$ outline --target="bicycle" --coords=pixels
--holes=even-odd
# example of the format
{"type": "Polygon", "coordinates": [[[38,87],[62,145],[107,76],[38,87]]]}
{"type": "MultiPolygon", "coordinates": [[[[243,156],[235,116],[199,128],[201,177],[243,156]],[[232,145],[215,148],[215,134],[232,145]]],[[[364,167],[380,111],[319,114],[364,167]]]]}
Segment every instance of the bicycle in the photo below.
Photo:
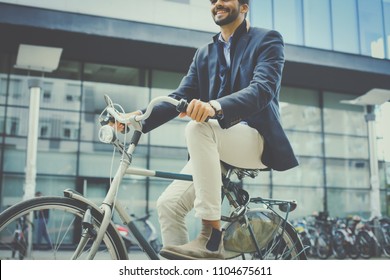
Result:
{"type": "MultiPolygon", "coordinates": [[[[147,213],[144,217],[138,217],[131,213],[131,217],[135,218],[136,224],[137,222],[137,227],[141,232],[143,236],[149,243],[156,253],[160,253],[159,252],[162,246],[158,238],[157,230],[153,224],[149,219],[151,214],[147,213]]],[[[119,224],[115,224],[116,228],[121,235],[124,241],[125,245],[128,250],[134,246],[138,246],[138,244],[131,232],[127,227],[119,224]]]]}
{"type": "MultiPolygon", "coordinates": [[[[157,97],[150,102],[144,114],[133,116],[127,119],[122,117],[123,110],[118,104],[114,104],[109,97],[105,95],[106,106],[99,118],[101,126],[99,133],[99,139],[104,143],[112,144],[121,154],[121,160],[118,168],[112,180],[108,191],[100,206],[96,204],[81,194],[71,189],[64,190],[64,197],[39,197],[21,202],[5,210],[0,216],[0,241],[3,248],[9,246],[8,240],[9,230],[18,218],[37,210],[50,209],[51,217],[48,231],[51,236],[52,243],[50,252],[53,259],[61,259],[65,258],[74,259],[128,259],[128,253],[125,245],[112,220],[112,216],[115,211],[134,236],[140,247],[150,259],[156,260],[160,258],[155,251],[136,226],[136,220],[129,215],[116,196],[123,177],[127,174],[192,181],[192,175],[150,170],[130,167],[135,150],[142,134],[140,122],[150,116],[154,106],[162,102],[167,102],[175,106],[179,112],[185,111],[187,104],[185,100],[176,100],[169,97],[157,97]],[[120,140],[112,126],[108,125],[109,121],[116,121],[127,124],[125,136],[129,133],[129,126],[135,128],[130,143],[120,140]]],[[[231,209],[229,213],[221,217],[225,231],[224,243],[227,259],[239,258],[244,259],[306,259],[305,249],[294,228],[288,221],[288,214],[295,209],[297,205],[296,201],[290,200],[266,199],[261,197],[251,198],[248,193],[230,179],[234,173],[241,179],[246,176],[257,177],[259,170],[242,169],[224,164],[222,196],[228,200],[231,209]],[[248,206],[261,203],[262,207],[252,209],[248,206]],[[273,207],[278,207],[283,214],[279,214],[273,207]]]]}
{"type": "Polygon", "coordinates": [[[25,257],[27,252],[28,242],[28,234],[27,230],[28,226],[27,218],[26,216],[22,216],[17,219],[16,227],[13,234],[13,238],[11,243],[12,249],[12,258],[16,258],[17,254],[19,260],[23,260],[25,257]]]}

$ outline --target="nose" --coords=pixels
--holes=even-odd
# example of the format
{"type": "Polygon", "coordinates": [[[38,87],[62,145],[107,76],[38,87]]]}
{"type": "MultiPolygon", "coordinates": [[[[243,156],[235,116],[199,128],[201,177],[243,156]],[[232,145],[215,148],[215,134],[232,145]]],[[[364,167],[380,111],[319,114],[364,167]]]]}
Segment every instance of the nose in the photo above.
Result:
{"type": "Polygon", "coordinates": [[[214,4],[216,6],[220,6],[218,7],[222,6],[223,2],[223,0],[217,0],[214,4]]]}

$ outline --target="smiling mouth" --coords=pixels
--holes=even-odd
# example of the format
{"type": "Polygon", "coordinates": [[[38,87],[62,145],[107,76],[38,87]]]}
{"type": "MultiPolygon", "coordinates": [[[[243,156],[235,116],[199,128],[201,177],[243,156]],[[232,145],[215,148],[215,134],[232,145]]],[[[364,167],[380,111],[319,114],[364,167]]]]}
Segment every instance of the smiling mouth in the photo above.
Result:
{"type": "Polygon", "coordinates": [[[228,11],[226,10],[218,10],[213,14],[216,15],[220,15],[228,13],[228,11]]]}

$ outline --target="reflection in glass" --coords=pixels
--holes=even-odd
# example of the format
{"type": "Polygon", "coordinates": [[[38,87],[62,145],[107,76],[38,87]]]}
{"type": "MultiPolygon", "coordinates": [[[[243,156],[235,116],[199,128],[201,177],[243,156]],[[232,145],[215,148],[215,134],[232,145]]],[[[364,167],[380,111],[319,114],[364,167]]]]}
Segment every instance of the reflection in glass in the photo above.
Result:
{"type": "Polygon", "coordinates": [[[286,133],[290,141],[295,153],[299,155],[312,156],[323,156],[322,147],[322,135],[319,133],[310,133],[299,131],[292,131],[288,130],[286,133]]]}
{"type": "Polygon", "coordinates": [[[146,83],[145,76],[141,70],[136,68],[125,67],[108,65],[102,64],[86,63],[84,67],[83,77],[85,81],[89,81],[103,83],[108,83],[126,85],[144,86],[146,83]]]}
{"type": "Polygon", "coordinates": [[[273,29],[273,9],[272,0],[255,0],[257,1],[252,1],[250,4],[250,13],[249,13],[251,25],[258,27],[270,29],[273,29]]]}
{"type": "Polygon", "coordinates": [[[364,188],[368,189],[370,186],[369,175],[369,164],[368,160],[338,159],[326,159],[326,174],[327,186],[331,188],[333,187],[350,188],[364,188]]]}
{"type": "Polygon", "coordinates": [[[342,100],[349,100],[353,98],[349,95],[327,92],[324,95],[324,129],[326,133],[336,133],[346,135],[367,136],[367,128],[364,117],[364,109],[362,106],[358,106],[346,104],[341,103],[342,100]]]}
{"type": "Polygon", "coordinates": [[[280,32],[283,36],[285,43],[295,44],[299,45],[303,45],[303,25],[302,4],[301,0],[274,0],[274,16],[275,24],[274,28],[280,32]]]}
{"type": "Polygon", "coordinates": [[[384,35],[383,24],[382,9],[382,5],[381,0],[358,0],[359,23],[360,31],[361,51],[363,55],[367,55],[378,58],[385,58],[384,47],[384,35]]]}
{"type": "Polygon", "coordinates": [[[7,87],[8,80],[7,79],[7,75],[5,74],[1,74],[0,72],[0,104],[3,105],[6,103],[7,87]]]}
{"type": "Polygon", "coordinates": [[[369,155],[368,154],[368,137],[361,137],[341,135],[325,135],[325,149],[327,157],[350,158],[355,158],[368,159],[369,155]]]}
{"type": "Polygon", "coordinates": [[[309,157],[299,157],[299,166],[295,168],[286,171],[278,172],[273,170],[273,176],[272,180],[274,185],[279,185],[295,187],[307,186],[308,187],[319,187],[323,186],[323,162],[321,158],[309,157]]]}
{"type": "Polygon", "coordinates": [[[332,25],[333,39],[333,46],[334,50],[339,51],[351,53],[359,53],[358,30],[357,13],[356,0],[331,0],[332,25]]]}
{"type": "Polygon", "coordinates": [[[282,123],[284,128],[289,130],[293,129],[293,130],[317,132],[321,132],[321,112],[319,106],[319,95],[318,91],[287,87],[282,87],[280,98],[280,107],[282,123]]]}
{"type": "Polygon", "coordinates": [[[323,210],[323,203],[324,193],[323,188],[294,188],[287,186],[275,186],[273,190],[273,198],[280,198],[290,200],[297,200],[298,206],[294,211],[289,214],[290,219],[294,219],[309,215],[314,212],[318,212],[323,210]]]}
{"type": "Polygon", "coordinates": [[[370,211],[369,213],[370,205],[370,190],[360,190],[348,191],[340,189],[328,189],[327,194],[329,203],[328,206],[329,213],[333,216],[339,216],[344,217],[350,215],[358,215],[366,219],[370,218],[370,211]]]}
{"type": "Polygon", "coordinates": [[[304,27],[305,33],[304,37],[306,46],[327,49],[332,49],[331,32],[330,13],[330,9],[329,0],[319,0],[315,1],[309,0],[303,0],[304,10],[304,27]]]}
{"type": "Polygon", "coordinates": [[[385,32],[385,36],[386,40],[385,41],[387,45],[387,58],[390,59],[390,0],[383,0],[383,12],[384,18],[385,32]]]}
{"type": "Polygon", "coordinates": [[[5,131],[4,132],[5,124],[5,108],[4,106],[0,106],[0,134],[3,135],[5,131]]]}

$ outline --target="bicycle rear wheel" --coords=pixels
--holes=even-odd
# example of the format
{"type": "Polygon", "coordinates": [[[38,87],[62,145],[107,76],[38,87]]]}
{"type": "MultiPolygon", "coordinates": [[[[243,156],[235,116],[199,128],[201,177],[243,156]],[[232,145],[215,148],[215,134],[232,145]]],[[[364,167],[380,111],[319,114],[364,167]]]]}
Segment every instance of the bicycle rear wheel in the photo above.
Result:
{"type": "MultiPolygon", "coordinates": [[[[26,217],[31,225],[30,230],[26,230],[27,239],[32,241],[31,252],[23,259],[45,259],[62,260],[71,258],[80,238],[82,229],[82,218],[89,205],[73,199],[62,197],[39,197],[19,203],[7,209],[0,214],[0,258],[10,258],[13,244],[12,244],[16,223],[20,217],[26,217]],[[46,209],[49,210],[49,218],[45,225],[45,229],[48,235],[49,242],[43,245],[36,243],[38,230],[34,223],[34,214],[46,209]]],[[[112,224],[110,224],[97,253],[94,259],[128,259],[127,253],[124,247],[123,242],[112,224]]],[[[100,212],[95,209],[91,209],[93,227],[96,233],[99,229],[103,216],[100,212]]],[[[89,241],[82,252],[77,259],[87,259],[88,254],[92,241],[89,241]]]]}
{"type": "Polygon", "coordinates": [[[316,241],[315,246],[318,258],[321,259],[328,259],[332,254],[332,248],[331,243],[328,236],[324,233],[320,233],[316,241]]]}
{"type": "Polygon", "coordinates": [[[226,253],[224,257],[228,258],[256,259],[275,260],[289,260],[294,259],[303,260],[307,259],[303,245],[297,233],[292,225],[273,212],[265,209],[255,209],[248,212],[246,215],[248,222],[247,226],[244,226],[238,221],[231,224],[226,228],[224,243],[226,253]]]}
{"type": "Polygon", "coordinates": [[[390,219],[386,218],[384,218],[380,220],[380,225],[382,234],[381,239],[382,246],[384,255],[388,257],[390,257],[390,219]]]}

